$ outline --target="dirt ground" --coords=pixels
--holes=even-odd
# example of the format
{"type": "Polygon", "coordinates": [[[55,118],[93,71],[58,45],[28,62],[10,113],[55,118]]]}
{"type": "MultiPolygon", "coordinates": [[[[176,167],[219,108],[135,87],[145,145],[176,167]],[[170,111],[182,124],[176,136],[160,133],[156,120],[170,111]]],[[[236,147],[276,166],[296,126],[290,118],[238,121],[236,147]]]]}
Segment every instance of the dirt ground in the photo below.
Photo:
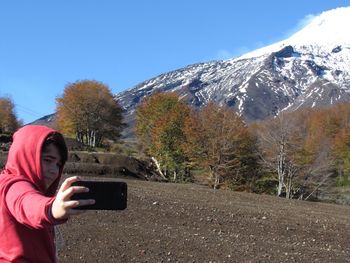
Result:
{"type": "Polygon", "coordinates": [[[70,219],[68,223],[58,227],[57,236],[60,262],[350,262],[350,206],[291,200],[270,196],[211,189],[205,186],[190,184],[176,184],[120,179],[128,183],[128,208],[123,211],[90,211],[70,219]]]}

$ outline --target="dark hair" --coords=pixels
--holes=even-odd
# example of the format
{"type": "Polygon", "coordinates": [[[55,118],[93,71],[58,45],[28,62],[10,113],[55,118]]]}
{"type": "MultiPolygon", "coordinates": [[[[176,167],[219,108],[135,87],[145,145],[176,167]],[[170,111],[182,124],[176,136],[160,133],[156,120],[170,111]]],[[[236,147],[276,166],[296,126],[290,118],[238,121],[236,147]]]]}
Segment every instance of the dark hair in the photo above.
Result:
{"type": "Polygon", "coordinates": [[[49,145],[50,144],[54,144],[58,149],[62,159],[63,164],[64,163],[67,161],[68,157],[68,150],[63,135],[57,132],[54,132],[50,134],[49,135],[45,140],[43,144],[42,149],[43,149],[49,145]]]}

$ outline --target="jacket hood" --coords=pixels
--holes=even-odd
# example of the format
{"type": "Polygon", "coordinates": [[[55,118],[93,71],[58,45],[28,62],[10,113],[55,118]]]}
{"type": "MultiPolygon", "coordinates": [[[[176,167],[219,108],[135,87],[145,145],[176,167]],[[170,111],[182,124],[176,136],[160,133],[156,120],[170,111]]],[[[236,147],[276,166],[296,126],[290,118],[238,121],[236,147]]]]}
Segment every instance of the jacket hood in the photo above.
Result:
{"type": "Polygon", "coordinates": [[[8,183],[12,181],[24,180],[29,181],[37,187],[39,191],[43,193],[47,196],[53,196],[57,189],[62,172],[63,166],[60,170],[58,177],[48,190],[46,189],[42,172],[41,163],[41,157],[42,147],[45,140],[50,134],[57,132],[55,130],[45,126],[35,125],[28,125],[19,129],[13,136],[13,142],[9,150],[7,161],[5,167],[0,176],[0,184],[3,188],[4,179],[8,183]]]}

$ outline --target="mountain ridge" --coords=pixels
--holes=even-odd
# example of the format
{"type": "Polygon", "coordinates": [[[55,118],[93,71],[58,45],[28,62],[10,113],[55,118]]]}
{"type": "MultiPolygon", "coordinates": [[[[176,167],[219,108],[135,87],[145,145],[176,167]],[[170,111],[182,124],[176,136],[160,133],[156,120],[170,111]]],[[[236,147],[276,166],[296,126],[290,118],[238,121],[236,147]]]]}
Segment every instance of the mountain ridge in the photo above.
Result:
{"type": "Polygon", "coordinates": [[[176,92],[191,105],[195,107],[201,107],[210,101],[214,101],[219,104],[235,108],[242,115],[246,121],[252,121],[274,116],[284,110],[292,111],[304,107],[316,107],[333,104],[339,102],[350,102],[350,28],[347,28],[347,20],[350,24],[350,7],[339,8],[324,12],[320,15],[313,18],[310,23],[287,39],[232,59],[194,64],[156,76],[120,93],[116,94],[116,98],[125,110],[127,120],[134,120],[134,113],[137,106],[143,98],[157,92],[176,92]],[[322,33],[330,35],[320,35],[322,33]]]}
{"type": "Polygon", "coordinates": [[[142,99],[156,92],[177,92],[180,97],[196,108],[202,107],[210,101],[236,109],[247,122],[264,119],[275,115],[282,111],[293,111],[305,107],[317,107],[331,105],[340,102],[350,102],[350,26],[350,7],[343,7],[324,12],[310,20],[308,24],[289,38],[231,59],[192,64],[151,78],[115,95],[116,99],[125,111],[124,118],[129,127],[125,134],[131,134],[135,119],[135,111],[142,99]]]}

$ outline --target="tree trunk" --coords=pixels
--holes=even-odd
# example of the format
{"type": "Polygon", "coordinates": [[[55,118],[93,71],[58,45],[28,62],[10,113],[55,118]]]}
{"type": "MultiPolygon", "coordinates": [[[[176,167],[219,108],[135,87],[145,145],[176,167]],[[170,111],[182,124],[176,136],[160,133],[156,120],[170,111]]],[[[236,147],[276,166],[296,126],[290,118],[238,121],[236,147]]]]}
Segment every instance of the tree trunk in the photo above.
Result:
{"type": "Polygon", "coordinates": [[[215,175],[214,189],[218,189],[218,188],[220,181],[220,176],[216,174],[215,175]]]}
{"type": "Polygon", "coordinates": [[[291,199],[292,195],[291,197],[292,182],[292,175],[288,175],[287,177],[286,192],[286,199],[291,199]]]}
{"type": "Polygon", "coordinates": [[[168,180],[163,173],[160,167],[160,165],[158,161],[155,159],[157,158],[151,157],[151,159],[155,165],[157,169],[158,172],[162,178],[168,181],[168,180]]]}
{"type": "Polygon", "coordinates": [[[84,143],[83,139],[83,135],[81,131],[77,131],[76,134],[76,140],[81,143],[84,143]]]}
{"type": "Polygon", "coordinates": [[[210,173],[210,178],[208,179],[213,180],[214,180],[213,189],[216,189],[216,178],[213,166],[209,165],[210,173]]]}
{"type": "Polygon", "coordinates": [[[279,182],[277,192],[277,196],[281,196],[283,187],[284,186],[285,172],[285,149],[284,140],[282,137],[280,144],[280,149],[278,157],[277,169],[278,175],[278,180],[279,182]]]}
{"type": "Polygon", "coordinates": [[[92,147],[96,147],[96,132],[95,131],[91,131],[92,143],[92,147]]]}

